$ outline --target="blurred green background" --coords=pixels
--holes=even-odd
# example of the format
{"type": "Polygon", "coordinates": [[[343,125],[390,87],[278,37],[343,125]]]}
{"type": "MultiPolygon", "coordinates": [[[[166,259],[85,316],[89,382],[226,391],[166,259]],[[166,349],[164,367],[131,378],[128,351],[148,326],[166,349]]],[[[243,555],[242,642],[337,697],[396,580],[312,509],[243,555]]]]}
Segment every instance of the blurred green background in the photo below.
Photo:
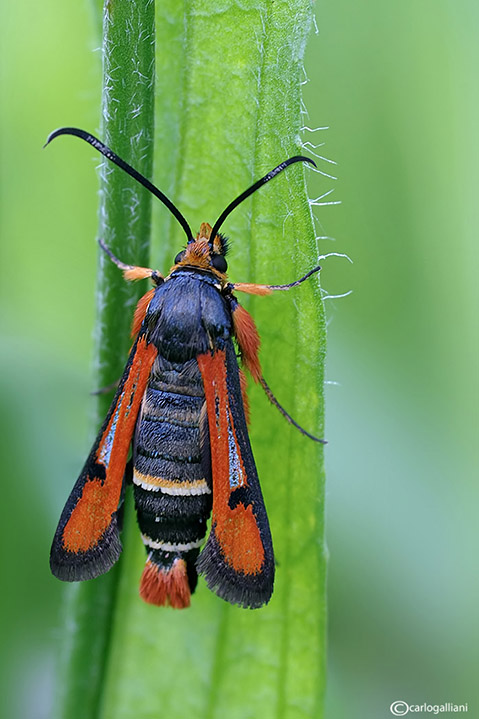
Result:
{"type": "MultiPolygon", "coordinates": [[[[328,719],[388,717],[391,701],[469,703],[469,716],[479,716],[477,687],[478,647],[477,513],[478,289],[478,240],[479,94],[477,86],[479,6],[473,1],[426,0],[395,3],[342,1],[317,3],[318,34],[311,34],[307,53],[304,124],[311,128],[328,125],[330,129],[303,133],[304,142],[327,143],[315,151],[338,162],[336,181],[309,173],[312,199],[334,188],[327,200],[342,200],[341,206],[315,207],[318,235],[337,238],[320,240],[321,253],[348,252],[355,264],[333,257],[323,260],[322,284],[331,295],[354,291],[346,299],[327,299],[329,326],[327,409],[327,498],[330,612],[328,719]]],[[[70,124],[98,131],[101,82],[100,42],[88,4],[45,0],[41,4],[3,3],[1,14],[1,307],[2,335],[0,377],[3,495],[0,529],[4,578],[0,599],[2,695],[7,717],[49,718],[61,639],[63,586],[49,574],[48,548],[59,514],[89,445],[92,412],[90,363],[95,299],[97,158],[75,141],[62,144],[61,152],[40,150],[49,130],[70,124]]]]}

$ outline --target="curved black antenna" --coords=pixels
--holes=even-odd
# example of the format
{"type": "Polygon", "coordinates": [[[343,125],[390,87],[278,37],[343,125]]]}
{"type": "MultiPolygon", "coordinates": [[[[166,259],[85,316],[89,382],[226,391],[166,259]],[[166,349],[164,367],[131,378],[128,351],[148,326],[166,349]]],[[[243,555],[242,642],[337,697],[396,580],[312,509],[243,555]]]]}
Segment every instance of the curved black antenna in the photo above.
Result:
{"type": "Polygon", "coordinates": [[[113,151],[94,136],[87,132],[78,128],[70,127],[63,127],[56,130],[49,135],[44,146],[45,147],[54,139],[61,135],[71,135],[76,136],[90,144],[104,156],[122,169],[141,184],[159,199],[171,212],[183,228],[188,238],[188,243],[193,242],[194,238],[191,230],[185,218],[181,213],[163,192],[162,192],[146,178],[126,162],[116,155],[113,151]]]}
{"type": "Polygon", "coordinates": [[[316,168],[316,163],[310,158],[303,156],[294,156],[283,162],[273,169],[243,192],[227,206],[215,223],[211,232],[209,244],[212,248],[214,239],[227,216],[244,200],[265,184],[271,180],[277,175],[289,166],[298,162],[306,162],[311,164],[316,168]]]}

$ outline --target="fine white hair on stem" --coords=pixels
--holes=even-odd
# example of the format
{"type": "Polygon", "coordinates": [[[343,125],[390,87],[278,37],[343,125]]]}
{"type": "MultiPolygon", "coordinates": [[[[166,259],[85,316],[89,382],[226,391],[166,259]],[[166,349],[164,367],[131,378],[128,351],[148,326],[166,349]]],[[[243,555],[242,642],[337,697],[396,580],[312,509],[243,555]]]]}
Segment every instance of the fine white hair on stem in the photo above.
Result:
{"type": "Polygon", "coordinates": [[[327,241],[336,242],[336,238],[334,237],[323,235],[319,236],[317,236],[315,237],[315,241],[327,241]]]}
{"type": "Polygon", "coordinates": [[[321,261],[330,257],[333,256],[347,259],[353,265],[353,261],[347,254],[343,253],[331,252],[326,254],[317,256],[318,261],[321,261]]]}
{"type": "Polygon", "coordinates": [[[302,86],[308,83],[309,81],[304,65],[301,67],[304,77],[304,78],[301,82],[300,80],[300,85],[302,86]]]}
{"type": "Polygon", "coordinates": [[[346,297],[352,294],[353,290],[350,290],[344,293],[338,294],[330,294],[325,290],[323,290],[324,294],[322,295],[322,299],[323,301],[327,300],[338,299],[346,297]]]}
{"type": "Polygon", "coordinates": [[[300,100],[300,115],[302,115],[306,117],[307,118],[309,118],[309,114],[304,102],[302,98],[300,100]]]}
{"type": "Polygon", "coordinates": [[[323,206],[338,205],[342,204],[341,201],[337,200],[339,201],[318,202],[311,201],[308,203],[312,206],[323,206]]]}
{"type": "Polygon", "coordinates": [[[340,200],[333,201],[321,202],[321,200],[330,195],[335,191],[332,189],[313,199],[308,200],[310,206],[320,206],[333,205],[337,205],[342,204],[340,200]]]}
{"type": "Polygon", "coordinates": [[[324,126],[313,128],[308,127],[310,126],[304,126],[300,128],[300,132],[305,131],[311,132],[313,133],[319,131],[328,130],[329,128],[329,126],[324,126]]]}
{"type": "Polygon", "coordinates": [[[338,178],[321,170],[318,168],[317,168],[310,166],[310,170],[323,176],[333,180],[337,180],[338,178]]]}
{"type": "Polygon", "coordinates": [[[314,152],[314,150],[325,145],[325,142],[321,143],[315,144],[309,141],[301,142],[301,146],[306,149],[317,158],[325,161],[336,166],[337,162],[329,158],[327,158],[314,152]]]}

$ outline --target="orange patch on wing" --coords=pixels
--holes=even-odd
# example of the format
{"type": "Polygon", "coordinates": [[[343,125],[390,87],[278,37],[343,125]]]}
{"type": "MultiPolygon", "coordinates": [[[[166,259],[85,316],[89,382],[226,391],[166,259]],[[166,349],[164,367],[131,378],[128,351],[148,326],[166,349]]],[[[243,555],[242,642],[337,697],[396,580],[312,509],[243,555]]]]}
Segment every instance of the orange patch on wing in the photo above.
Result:
{"type": "Polygon", "coordinates": [[[102,482],[98,479],[86,481],[81,498],[74,510],[75,518],[69,520],[63,533],[63,542],[67,550],[73,552],[85,551],[92,546],[92,537],[101,537],[111,522],[111,514],[106,514],[103,504],[104,495],[102,482]]]}
{"type": "Polygon", "coordinates": [[[251,504],[247,507],[240,503],[232,510],[228,509],[228,516],[224,516],[222,524],[216,523],[215,532],[217,539],[228,562],[234,570],[248,574],[255,574],[260,571],[264,558],[264,551],[256,520],[253,514],[251,504]]]}
{"type": "Polygon", "coordinates": [[[226,359],[224,351],[216,351],[214,355],[207,354],[199,355],[197,359],[203,379],[208,415],[211,452],[213,492],[212,524],[220,547],[226,561],[235,571],[247,574],[255,574],[261,571],[265,555],[260,533],[251,505],[245,506],[241,501],[232,510],[229,505],[230,498],[234,496],[235,490],[249,485],[229,405],[226,378],[226,359]]]}
{"type": "Polygon", "coordinates": [[[93,477],[87,479],[83,488],[82,493],[67,522],[63,532],[62,539],[65,549],[72,552],[85,551],[94,547],[101,538],[111,521],[112,516],[118,509],[127,457],[140,406],[148,381],[152,364],[157,354],[154,344],[148,344],[143,336],[139,341],[127,377],[107,425],[104,431],[95,455],[95,461],[105,467],[105,478],[93,477]]]}
{"type": "Polygon", "coordinates": [[[258,355],[260,344],[260,338],[254,321],[252,317],[241,305],[238,305],[233,312],[233,320],[234,332],[237,339],[241,354],[242,361],[251,374],[256,383],[261,379],[262,373],[258,355]]]}
{"type": "Polygon", "coordinates": [[[139,300],[136,307],[133,320],[131,334],[132,337],[136,336],[139,332],[147,311],[149,305],[152,299],[155,292],[155,288],[152,288],[142,296],[139,300]]]}
{"type": "Polygon", "coordinates": [[[191,594],[187,574],[186,562],[182,559],[176,559],[170,569],[165,570],[159,567],[148,559],[142,574],[140,585],[140,596],[146,602],[158,606],[170,606],[173,608],[181,609],[189,607],[191,594]]]}

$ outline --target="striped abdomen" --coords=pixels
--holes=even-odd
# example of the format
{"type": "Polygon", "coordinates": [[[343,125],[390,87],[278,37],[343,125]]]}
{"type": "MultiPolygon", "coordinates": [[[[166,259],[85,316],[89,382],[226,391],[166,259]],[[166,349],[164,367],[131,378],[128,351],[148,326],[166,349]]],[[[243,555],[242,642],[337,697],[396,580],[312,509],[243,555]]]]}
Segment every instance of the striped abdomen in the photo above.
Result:
{"type": "Polygon", "coordinates": [[[173,364],[158,356],[154,365],[138,419],[134,448],[134,491],[138,522],[148,555],[140,587],[141,597],[150,603],[180,607],[188,606],[191,593],[196,586],[197,578],[195,563],[206,532],[206,524],[212,506],[209,448],[204,394],[201,376],[195,358],[183,364],[173,364]]]}

